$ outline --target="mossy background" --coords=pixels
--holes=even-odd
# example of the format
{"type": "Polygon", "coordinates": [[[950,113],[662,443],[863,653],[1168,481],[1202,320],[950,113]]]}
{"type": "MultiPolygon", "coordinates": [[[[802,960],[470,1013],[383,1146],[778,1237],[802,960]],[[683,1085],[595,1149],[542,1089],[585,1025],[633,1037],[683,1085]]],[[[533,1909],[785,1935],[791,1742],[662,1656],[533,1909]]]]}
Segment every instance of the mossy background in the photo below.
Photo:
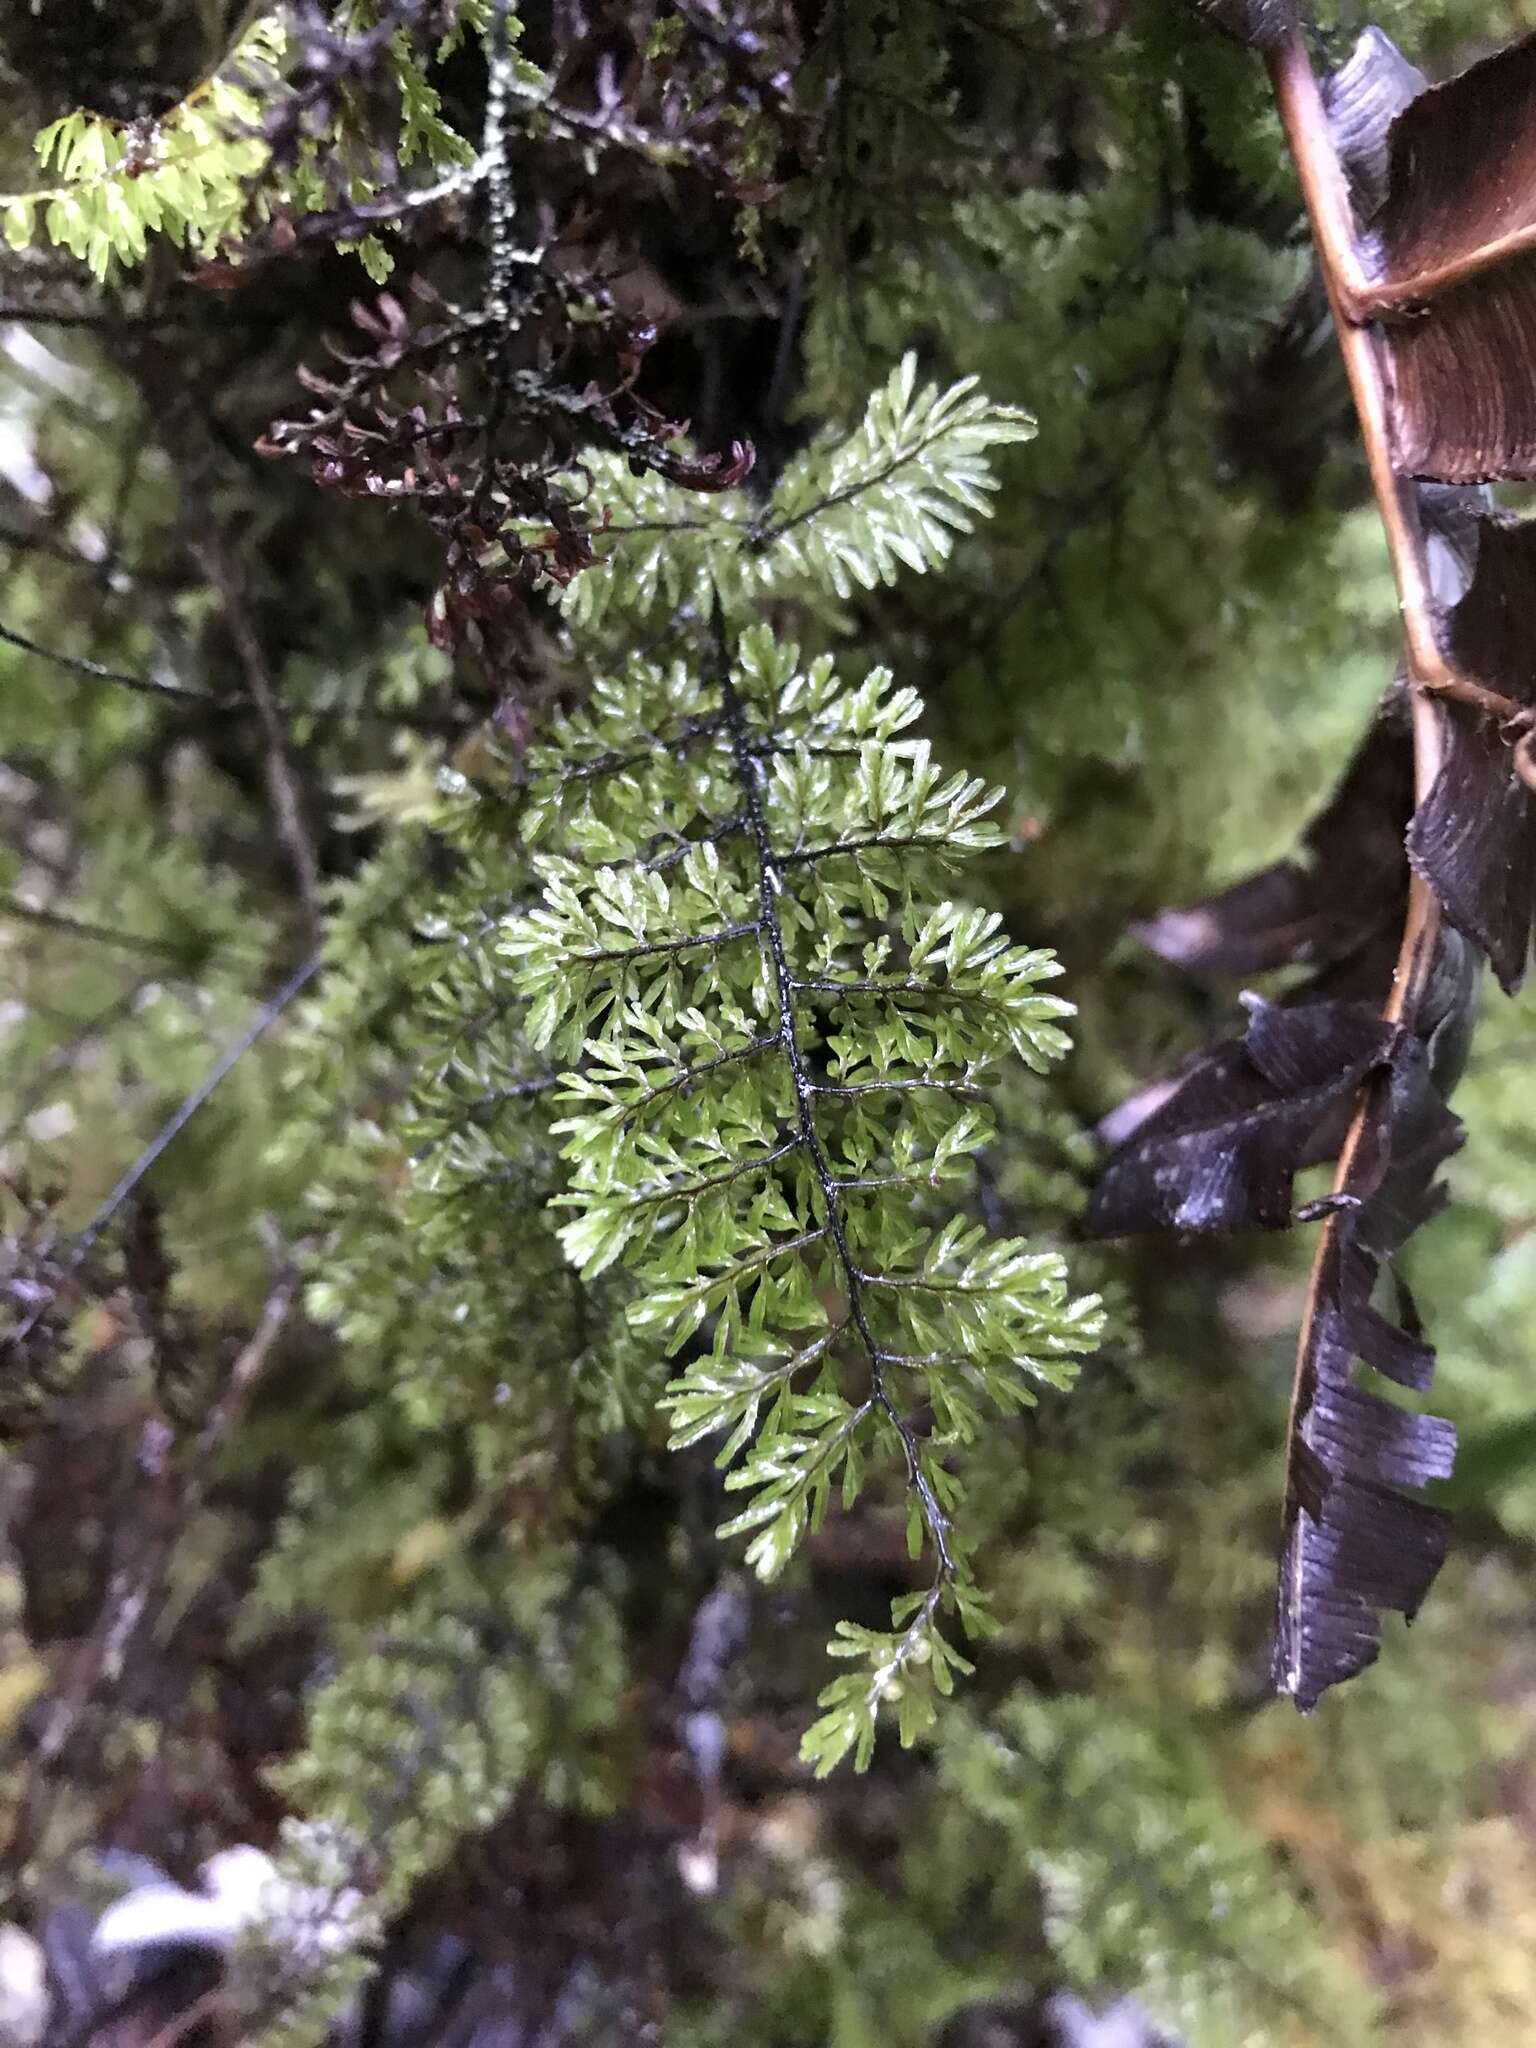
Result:
{"type": "MultiPolygon", "coordinates": [[[[576,1284],[548,1230],[550,1153],[514,1119],[468,1109],[518,1069],[484,917],[522,879],[502,802],[525,772],[482,685],[452,671],[421,630],[433,544],[376,506],[340,502],[247,452],[363,279],[345,253],[217,295],[119,266],[98,297],[49,249],[17,252],[5,297],[85,316],[6,325],[0,372],[0,623],[113,668],[227,685],[234,657],[185,545],[201,502],[238,548],[328,880],[327,964],[169,1149],[150,1179],[168,1282],[148,1318],[118,1217],[39,1353],[0,1368],[5,1424],[0,1798],[12,1916],[34,1925],[82,1845],[140,1847],[186,1879],[212,1850],[319,1819],[356,1832],[393,1957],[435,1929],[595,1986],[575,2039],[768,2044],[917,2047],[973,2000],[1054,1986],[1131,1991],[1193,2046],[1519,2040],[1536,2027],[1536,1617],[1528,1577],[1536,1519],[1536,997],[1488,995],[1457,1109],[1468,1127],[1449,1210],[1410,1250],[1407,1273],[1440,1352],[1436,1404],[1462,1432],[1456,1552],[1414,1630],[1390,1626],[1380,1663],[1305,1722],[1263,1695],[1282,1437],[1308,1241],[1071,1248],[1103,1112],[1232,1012],[1237,990],[1197,986],[1139,952],[1125,927],[1280,855],[1325,797],[1392,672],[1393,593],[1337,381],[1262,354],[1308,259],[1261,71],[1181,8],[845,3],[806,23],[797,94],[822,117],[756,219],[753,257],[680,174],[645,160],[621,234],[682,305],[655,362],[706,446],[747,424],[771,467],[814,430],[851,427],[902,353],[1036,417],[1037,438],[1000,452],[998,509],[939,573],[859,595],[826,640],[920,690],[940,758],[1007,784],[1010,846],[986,859],[983,888],[1018,940],[1056,948],[1078,1016],[1064,1067],[1006,1084],[985,1182],[1012,1228],[1068,1249],[1076,1284],[1105,1292],[1110,1326],[1075,1388],[989,1434],[970,1459],[965,1511],[1000,1626],[930,1741],[818,1783],[797,1760],[832,1618],[878,1619],[907,1574],[897,1486],[830,1520],[782,1584],[749,1592],[712,1531],[725,1506],[707,1453],[671,1456],[653,1405],[669,1369],[622,1321],[622,1283],[576,1284]],[[146,1466],[147,1429],[190,1442],[282,1274],[303,1296],[194,1501],[146,1466]],[[724,1585],[751,1621],[710,1702],[727,1736],[720,1783],[699,1777],[677,1691],[703,1600],[724,1585]],[[71,1679],[158,1504],[181,1513],[127,1664],[82,1698],[71,1679]],[[205,429],[198,501],[162,415],[167,359],[205,429]],[[41,1768],[38,1742],[62,1700],[72,1715],[64,1775],[41,1768]],[[786,331],[792,367],[765,422],[761,360],[786,331]],[[691,1890],[680,1874],[707,1834],[719,1881],[691,1890]]],[[[13,1272],[84,1220],[305,948],[250,724],[110,687],[3,647],[0,666],[0,1152],[13,1272]]],[[[1533,25],[1525,9],[1458,0],[1373,15],[1432,72],[1533,25]]],[[[611,628],[573,635],[535,598],[540,690],[565,703],[619,651],[611,628]]],[[[19,40],[7,138],[47,116],[19,40]]],[[[1320,35],[1337,57],[1366,17],[1330,7],[1320,35]]],[[[529,12],[533,53],[562,32],[529,12]]]]}

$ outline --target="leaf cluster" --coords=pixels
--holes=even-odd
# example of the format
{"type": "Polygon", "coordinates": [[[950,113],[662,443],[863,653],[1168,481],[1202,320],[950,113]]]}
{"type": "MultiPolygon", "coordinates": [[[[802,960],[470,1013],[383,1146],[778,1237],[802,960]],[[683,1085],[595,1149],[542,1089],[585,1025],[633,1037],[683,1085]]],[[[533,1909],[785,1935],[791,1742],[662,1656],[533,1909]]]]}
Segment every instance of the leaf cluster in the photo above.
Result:
{"type": "Polygon", "coordinates": [[[67,249],[103,281],[114,263],[131,265],[143,262],[152,236],[164,235],[175,245],[209,257],[236,230],[247,211],[249,181],[266,163],[267,153],[256,131],[265,82],[275,78],[287,44],[280,16],[258,17],[228,61],[163,118],[128,125],[78,110],[51,122],[33,144],[43,171],[53,170],[58,182],[50,188],[11,195],[2,201],[4,236],[12,251],[28,248],[40,228],[54,245],[67,249]]]}

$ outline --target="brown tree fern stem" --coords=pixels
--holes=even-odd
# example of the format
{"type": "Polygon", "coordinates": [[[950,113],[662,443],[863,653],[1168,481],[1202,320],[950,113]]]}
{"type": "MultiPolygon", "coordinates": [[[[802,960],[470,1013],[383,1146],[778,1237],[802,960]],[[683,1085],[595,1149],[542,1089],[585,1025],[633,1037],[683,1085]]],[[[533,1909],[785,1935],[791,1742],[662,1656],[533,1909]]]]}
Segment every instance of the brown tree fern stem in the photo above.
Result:
{"type": "MultiPolygon", "coordinates": [[[[1345,177],[1335,149],[1318,85],[1299,31],[1294,30],[1268,60],[1278,108],[1306,204],[1315,247],[1355,405],[1377,505],[1384,526],[1398,593],[1411,680],[1432,689],[1446,682],[1448,669],[1435,632],[1435,611],[1412,484],[1394,471],[1381,356],[1374,333],[1360,321],[1359,269],[1345,177]]],[[[1416,749],[1423,742],[1416,723],[1416,749]]]]}
{"type": "MultiPolygon", "coordinates": [[[[1397,588],[1412,706],[1416,797],[1422,802],[1440,770],[1444,744],[1444,714],[1437,695],[1456,694],[1458,681],[1442,654],[1435,629],[1436,614],[1413,486],[1394,471],[1381,351],[1376,337],[1362,319],[1368,299],[1356,250],[1348,192],[1321,96],[1299,29],[1294,29],[1267,59],[1277,106],[1300,183],[1355,407],[1397,588]]],[[[1433,964],[1440,927],[1440,905],[1423,880],[1411,873],[1407,915],[1384,1017],[1411,1028],[1433,964]]],[[[1320,1237],[1301,1329],[1287,1441],[1294,1444],[1300,1412],[1310,1401],[1320,1288],[1337,1225],[1331,1218],[1320,1237]]],[[[1340,1153],[1332,1189],[1337,1197],[1351,1195],[1368,1121],[1370,1090],[1363,1092],[1340,1153]]],[[[1291,1673],[1281,1689],[1295,1691],[1300,1673],[1291,1673]]]]}
{"type": "MultiPolygon", "coordinates": [[[[1413,487],[1393,469],[1382,360],[1376,337],[1357,317],[1363,298],[1347,190],[1320,93],[1300,31],[1294,29],[1267,59],[1277,105],[1298,175],[1354,401],[1374,491],[1388,545],[1403,626],[1406,668],[1411,683],[1416,795],[1421,802],[1439,773],[1444,745],[1443,716],[1436,695],[1464,695],[1464,679],[1456,676],[1443,656],[1436,632],[1436,614],[1413,487]]],[[[1439,905],[1417,875],[1411,878],[1408,914],[1385,1015],[1393,1022],[1411,1022],[1429,972],[1439,921],[1439,905]]],[[[1339,1162],[1341,1188],[1358,1141],[1359,1118],[1339,1162]]]]}

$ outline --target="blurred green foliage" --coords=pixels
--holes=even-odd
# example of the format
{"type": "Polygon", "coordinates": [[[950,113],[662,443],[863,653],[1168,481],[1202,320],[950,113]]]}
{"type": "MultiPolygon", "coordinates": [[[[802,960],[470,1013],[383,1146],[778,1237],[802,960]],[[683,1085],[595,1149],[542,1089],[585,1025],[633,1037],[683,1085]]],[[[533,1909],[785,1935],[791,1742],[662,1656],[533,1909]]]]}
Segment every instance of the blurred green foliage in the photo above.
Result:
{"type": "MultiPolygon", "coordinates": [[[[1219,1018],[1236,992],[1187,986],[1122,937],[1128,920],[1269,860],[1291,843],[1349,753],[1390,670],[1394,605],[1346,420],[1249,411],[1256,355],[1306,269],[1289,174],[1258,70],[1180,11],[919,4],[832,8],[796,87],[826,118],[812,169],[753,207],[770,288],[803,306],[785,472],[709,498],[592,459],[596,561],[535,614],[532,757],[422,634],[420,538],[245,460],[308,340],[307,311],[280,281],[250,328],[181,290],[186,369],[215,425],[199,501],[132,330],[6,328],[0,624],[32,643],[223,702],[237,673],[220,607],[184,558],[199,503],[235,535],[327,876],[323,970],[233,1069],[149,1177],[169,1280],[156,1322],[107,1232],[103,1284],[76,1299],[60,1336],[69,1440],[26,1436],[14,1457],[42,1498],[90,1431],[133,1447],[167,1409],[171,1351],[208,1409],[282,1268],[301,1269],[304,1300],[219,1453],[205,1518],[176,1552],[188,1612],[220,1585],[176,1715],[132,1722],[168,1784],[191,1784],[227,1726],[205,1699],[301,1645],[293,1715],[247,1735],[217,1827],[287,1825],[295,1868],[322,1843],[381,1924],[539,1811],[642,1826],[669,1884],[708,1834],[720,1881],[681,1900],[715,1945],[710,1985],[677,1991],[669,2041],[916,2046],[965,2001],[1022,1984],[1132,1989],[1193,2046],[1514,2039],[1535,2020],[1526,1812],[1536,1689],[1522,1576],[1536,1516],[1536,1128],[1530,1003],[1490,995],[1457,1107],[1470,1128],[1449,1211],[1414,1247],[1409,1276],[1440,1347],[1440,1403],[1462,1431],[1460,1554],[1415,1631],[1307,1724],[1261,1699],[1278,1466],[1305,1243],[1070,1250],[1103,1109],[1219,1018]],[[861,679],[887,664],[915,733],[961,774],[939,822],[962,887],[1024,958],[1058,954],[1076,1011],[1071,1057],[1009,1064],[932,1184],[870,1223],[882,1257],[951,1215],[1046,1262],[1048,1338],[1063,1339],[1062,1271],[1104,1298],[1100,1346],[1072,1390],[981,1421],[936,1483],[990,1604],[963,1694],[852,1776],[816,1783],[798,1756],[834,1624],[867,1656],[819,1753],[868,1748],[870,1684],[930,1581],[912,1565],[900,1447],[851,1499],[788,1515],[749,1649],[716,1688],[725,1790],[687,1760],[677,1693],[700,1603],[733,1561],[715,1444],[668,1451],[667,1383],[679,1438],[728,1425],[736,1337],[783,1338],[715,1289],[672,1357],[649,1298],[719,1264],[681,1206],[649,1237],[630,1207],[663,1154],[615,1147],[623,1089],[678,1058],[681,1009],[578,958],[596,900],[640,945],[696,932],[710,875],[665,898],[592,880],[731,801],[731,775],[673,751],[677,725],[711,713],[714,595],[761,668],[798,640],[830,723],[786,730],[788,793],[818,833],[853,837],[867,789],[795,746],[872,745],[866,778],[899,758],[861,679]],[[549,790],[626,741],[641,755],[612,811],[549,790]],[[1007,786],[997,835],[970,818],[971,778],[1007,786]],[[540,872],[527,841],[540,806],[566,835],[540,872]],[[582,1040],[608,1036],[616,1063],[596,1095],[582,1040]]],[[[248,716],[64,668],[0,644],[1,1164],[77,1230],[308,948],[248,716]]],[[[826,948],[872,945],[910,878],[880,852],[799,912],[826,948]]],[[[250,1965],[251,2015],[311,2039],[365,1970],[354,1954],[294,1985],[250,1965]]],[[[1448,62],[1507,24],[1465,1],[1382,17],[1426,62],[1448,62]]],[[[763,1128],[764,1102],[688,1093],[675,1140],[694,1147],[763,1128]]],[[[701,977],[699,1030],[774,1022],[755,978],[701,977]]],[[[34,1874],[112,1805],[88,1772],[27,1854],[34,1874]]],[[[18,1720],[39,1685],[36,1593],[6,1638],[18,1720]]],[[[78,1532],[50,1562],[60,1614],[99,1561],[78,1532]]],[[[791,1304],[804,1327],[837,1311],[837,1276],[806,1269],[791,1304]]],[[[757,1443],[768,1503],[815,1431],[757,1443]]],[[[20,1512],[0,1564],[19,1586],[47,1546],[20,1512]]],[[[927,1056],[971,1062],[958,1012],[939,1018],[927,1056]]],[[[849,1034],[846,1068],[895,1055],[849,1034]]],[[[989,1327],[985,1371],[1019,1367],[989,1327]]]]}

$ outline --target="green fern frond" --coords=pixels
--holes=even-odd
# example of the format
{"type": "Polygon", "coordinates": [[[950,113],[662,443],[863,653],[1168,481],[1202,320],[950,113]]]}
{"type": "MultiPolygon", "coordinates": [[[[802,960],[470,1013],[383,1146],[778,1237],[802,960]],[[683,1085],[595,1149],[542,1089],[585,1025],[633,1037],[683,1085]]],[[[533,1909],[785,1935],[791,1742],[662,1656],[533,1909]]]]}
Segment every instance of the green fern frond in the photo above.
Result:
{"type": "Polygon", "coordinates": [[[27,247],[41,227],[53,244],[66,248],[103,280],[114,261],[130,264],[144,260],[151,235],[164,234],[175,243],[209,254],[237,225],[247,204],[247,181],[260,170],[268,154],[259,134],[261,102],[250,81],[276,76],[287,44],[281,17],[276,13],[259,17],[220,68],[143,135],[123,123],[78,109],[43,128],[33,145],[43,167],[54,169],[57,182],[49,188],[0,197],[5,239],[12,250],[27,247]]]}
{"type": "MultiPolygon", "coordinates": [[[[152,237],[160,235],[205,257],[215,255],[251,214],[262,215],[280,201],[289,212],[303,213],[326,203],[325,185],[314,173],[319,152],[341,147],[342,135],[311,138],[293,166],[262,189],[270,153],[261,133],[267,97],[279,97],[289,37],[280,10],[258,16],[220,66],[168,112],[151,122],[130,124],[77,109],[46,126],[33,141],[41,166],[54,171],[55,183],[39,190],[0,195],[0,226],[12,250],[27,248],[40,232],[84,262],[98,280],[105,280],[114,263],[131,266],[144,261],[152,237]]],[[[443,171],[475,165],[476,148],[443,118],[440,96],[403,31],[391,43],[390,53],[399,105],[399,162],[443,171]]],[[[381,283],[393,267],[389,251],[371,234],[355,248],[371,278],[381,283]]],[[[361,173],[353,174],[350,189],[355,200],[370,197],[374,188],[361,173]]],[[[521,27],[509,16],[506,33],[515,39],[521,27]]],[[[461,28],[480,11],[469,9],[461,19],[461,28]]]]}
{"type": "Polygon", "coordinates": [[[508,839],[509,810],[496,791],[467,797],[461,788],[432,833],[403,834],[338,902],[320,994],[301,1008],[287,1078],[288,1124],[273,1153],[307,1193],[313,1234],[305,1257],[308,1313],[342,1340],[342,1366],[246,1610],[247,1631],[317,1612],[345,1622],[374,1617],[422,1579],[476,1585],[471,1551],[489,1522],[511,1550],[534,1549],[581,1522],[611,1476],[614,1439],[648,1432],[667,1367],[625,1322],[626,1281],[616,1274],[590,1284],[567,1264],[545,1199],[562,1182],[557,1139],[550,1134],[554,1072],[523,1035],[524,1002],[497,944],[504,917],[526,898],[527,860],[508,839]]]}
{"type": "Polygon", "coordinates": [[[1149,2008],[1195,2048],[1221,2048],[1238,2041],[1268,2048],[1299,2040],[1345,2043],[1368,2039],[1379,2022],[1375,1996],[1349,1980],[1283,1882],[1267,1844],[1242,1818],[1213,1763],[1210,1734],[1172,1719],[1166,1702],[1146,1718],[1087,1696],[1042,1697],[1022,1690],[1011,1695],[983,1727],[956,1715],[939,1737],[940,1796],[955,1838],[937,1853],[928,1884],[952,1882],[957,1868],[1026,1868],[1041,1888],[1045,1933],[1055,1965],[1068,1982],[1087,1988],[1133,1981],[1149,2008]]]}
{"type": "Polygon", "coordinates": [[[235,1975],[234,1994],[260,2029],[261,2048],[295,2048],[325,2038],[325,2024],[372,1971],[382,1927],[466,1841],[494,1826],[520,1792],[530,1788],[553,1806],[601,1811],[610,1795],[600,1741],[616,1718],[626,1673],[614,1602],[593,1587],[574,1591],[564,1576],[546,1569],[473,1619],[457,1589],[446,1603],[437,1587],[405,1606],[388,1630],[364,1638],[308,1703],[304,1746],[272,1773],[274,1787],[302,1820],[289,1822],[274,1902],[283,1917],[256,1932],[235,1975]],[[293,1925],[294,1903],[309,1907],[303,1922],[293,1925]]]}
{"type": "Polygon", "coordinates": [[[811,450],[787,468],[754,544],[773,560],[775,581],[802,575],[846,600],[855,589],[893,583],[903,567],[921,574],[946,562],[956,534],[970,531],[976,518],[990,516],[997,480],[987,456],[992,447],[1030,439],[1034,422],[1017,408],[995,405],[977,390],[975,378],[963,378],[946,390],[930,385],[917,389],[915,358],[909,353],[871,400],[859,430],[846,442],[811,450]]]}
{"type": "Polygon", "coordinates": [[[385,1912],[399,1907],[423,1874],[439,1866],[463,1838],[489,1828],[519,1791],[562,1750],[556,1789],[563,1800],[591,1804],[598,1782],[574,1769],[582,1749],[613,1717],[625,1672],[612,1605],[590,1594],[572,1596],[568,1588],[522,1628],[498,1621],[476,1629],[458,1608],[441,1612],[431,1597],[403,1609],[388,1632],[367,1642],[309,1702],[305,1746],[273,1775],[277,1787],[294,1807],[359,1845],[359,1863],[375,1872],[369,1895],[385,1912]]]}
{"type": "MultiPolygon", "coordinates": [[[[1070,1006],[1041,988],[1060,970],[1050,954],[1008,943],[997,915],[945,899],[939,885],[969,855],[1000,842],[988,815],[1001,793],[937,768],[924,741],[899,738],[920,708],[880,670],[855,687],[754,627],[713,676],[635,665],[559,728],[535,763],[530,815],[544,900],[507,924],[499,940],[529,999],[528,1036],[566,1061],[567,1256],[589,1276],[622,1259],[642,1284],[630,1321],[678,1348],[702,1342],[666,1396],[676,1445],[722,1435],[727,1487],[751,1498],[723,1533],[749,1536],[748,1561],[764,1579],[778,1574],[836,1496],[850,1503],[874,1465],[903,1474],[911,1505],[910,1543],[933,1567],[930,1589],[898,1611],[892,1636],[840,1640],[871,1665],[864,1681],[837,1680],[810,1752],[824,1769],[851,1746],[866,1758],[880,1704],[897,1700],[910,1673],[942,1690],[961,1661],[937,1633],[941,1612],[979,1620],[947,1459],[996,1416],[1032,1405],[1039,1382],[1063,1386],[1097,1330],[1097,1303],[1069,1298],[1061,1257],[986,1235],[954,1213],[994,1127],[981,1085],[1009,1052],[1040,1068],[1062,1054],[1070,1006]]],[[[923,1719],[908,1703],[900,1721],[909,1740],[923,1719]]]]}
{"type": "Polygon", "coordinates": [[[477,153],[472,142],[452,127],[443,117],[440,92],[431,83],[412,51],[408,37],[402,31],[393,39],[392,52],[401,111],[400,162],[407,166],[423,161],[435,168],[471,165],[477,153]]]}
{"type": "Polygon", "coordinates": [[[894,582],[903,568],[922,574],[947,560],[955,537],[989,514],[998,482],[989,458],[992,448],[1031,438],[1035,423],[1020,409],[992,404],[968,377],[947,388],[917,384],[915,356],[908,354],[870,400],[860,427],[848,438],[825,437],[787,467],[766,508],[758,511],[740,491],[705,500],[648,474],[636,479],[620,457],[593,458],[586,466],[592,501],[609,523],[594,536],[596,562],[568,586],[561,600],[574,627],[595,628],[617,613],[638,619],[662,607],[706,612],[716,593],[729,621],[743,621],[769,600],[790,592],[803,601],[812,592],[843,603],[856,591],[894,582]]]}

